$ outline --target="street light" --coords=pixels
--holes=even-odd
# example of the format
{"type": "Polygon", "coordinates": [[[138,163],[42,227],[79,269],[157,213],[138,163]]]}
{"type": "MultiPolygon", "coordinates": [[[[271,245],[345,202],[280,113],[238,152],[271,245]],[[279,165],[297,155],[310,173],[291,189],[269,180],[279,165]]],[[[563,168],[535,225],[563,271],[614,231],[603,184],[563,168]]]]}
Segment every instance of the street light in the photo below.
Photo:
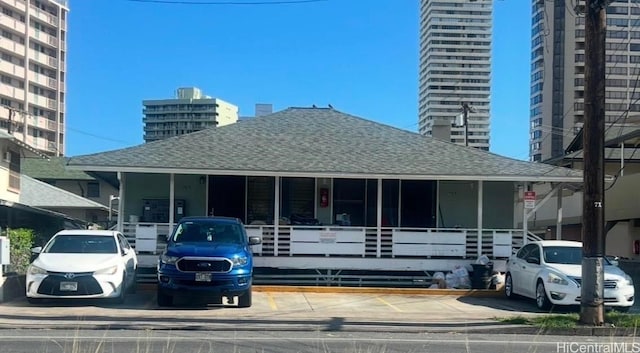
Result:
{"type": "Polygon", "coordinates": [[[112,202],[115,200],[120,200],[120,197],[112,195],[109,195],[109,204],[108,217],[107,228],[108,230],[111,226],[112,216],[112,202]]]}

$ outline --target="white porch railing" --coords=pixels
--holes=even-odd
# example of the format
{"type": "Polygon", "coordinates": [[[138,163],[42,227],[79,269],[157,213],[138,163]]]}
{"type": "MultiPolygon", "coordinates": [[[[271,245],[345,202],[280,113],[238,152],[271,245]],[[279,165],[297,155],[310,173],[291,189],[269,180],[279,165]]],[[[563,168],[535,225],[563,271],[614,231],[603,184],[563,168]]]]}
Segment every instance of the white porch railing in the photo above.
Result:
{"type": "MultiPolygon", "coordinates": [[[[482,245],[478,246],[478,229],[420,228],[382,228],[379,235],[376,227],[297,226],[283,225],[279,226],[276,238],[274,225],[246,225],[248,236],[257,236],[262,239],[262,243],[251,248],[256,256],[270,257],[295,256],[353,257],[370,258],[395,258],[474,259],[481,255],[485,255],[492,259],[506,259],[523,245],[523,229],[485,229],[482,233],[482,245]]],[[[125,222],[123,226],[123,233],[138,252],[161,253],[164,249],[169,231],[169,223],[131,223],[125,222]]],[[[535,234],[528,233],[527,241],[540,240],[535,234]]]]}

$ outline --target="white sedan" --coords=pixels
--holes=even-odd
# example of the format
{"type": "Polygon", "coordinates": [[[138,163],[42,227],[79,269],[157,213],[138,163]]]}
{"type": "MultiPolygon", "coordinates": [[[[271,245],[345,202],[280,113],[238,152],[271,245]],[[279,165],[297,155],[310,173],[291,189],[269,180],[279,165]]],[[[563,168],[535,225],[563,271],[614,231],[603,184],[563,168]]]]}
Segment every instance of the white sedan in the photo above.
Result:
{"type": "MultiPolygon", "coordinates": [[[[517,295],[535,299],[537,307],[542,310],[547,309],[552,305],[580,305],[581,296],[582,262],[582,242],[545,240],[530,243],[524,246],[508,260],[505,281],[505,294],[509,299],[517,295]]],[[[606,307],[614,307],[622,311],[628,310],[634,303],[634,287],[631,277],[616,266],[612,265],[605,258],[604,275],[604,302],[606,307]]]]}
{"type": "Polygon", "coordinates": [[[111,298],[117,302],[123,302],[126,292],[134,292],[136,284],[136,272],[138,264],[135,252],[122,234],[116,231],[104,230],[64,230],[57,233],[49,240],[45,246],[32,249],[38,256],[29,267],[26,276],[26,296],[31,303],[44,298],[111,298]]]}

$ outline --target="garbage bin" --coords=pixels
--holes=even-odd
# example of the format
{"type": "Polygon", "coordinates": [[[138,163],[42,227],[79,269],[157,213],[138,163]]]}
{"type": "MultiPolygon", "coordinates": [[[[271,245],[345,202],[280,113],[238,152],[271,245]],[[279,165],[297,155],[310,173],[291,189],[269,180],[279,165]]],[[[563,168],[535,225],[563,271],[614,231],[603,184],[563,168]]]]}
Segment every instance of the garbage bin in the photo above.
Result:
{"type": "Polygon", "coordinates": [[[471,264],[473,271],[471,277],[471,283],[472,289],[489,289],[491,285],[493,269],[493,264],[494,263],[490,262],[486,264],[471,264]]]}

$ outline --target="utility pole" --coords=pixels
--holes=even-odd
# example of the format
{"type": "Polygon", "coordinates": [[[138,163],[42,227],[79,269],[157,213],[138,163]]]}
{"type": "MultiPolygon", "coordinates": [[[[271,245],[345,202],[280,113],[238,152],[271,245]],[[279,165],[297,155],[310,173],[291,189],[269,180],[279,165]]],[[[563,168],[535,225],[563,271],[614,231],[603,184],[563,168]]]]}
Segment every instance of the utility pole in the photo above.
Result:
{"type": "Polygon", "coordinates": [[[600,326],[604,324],[604,262],[605,248],[604,227],[604,138],[605,116],[605,85],[606,75],[605,71],[606,53],[605,49],[606,35],[606,8],[611,0],[585,0],[585,83],[584,106],[583,146],[584,160],[584,188],[582,233],[583,249],[580,322],[587,325],[600,326]]]}
{"type": "Polygon", "coordinates": [[[466,102],[462,102],[463,117],[463,121],[465,132],[465,146],[469,146],[468,141],[468,116],[469,110],[470,112],[472,108],[466,102]]]}

